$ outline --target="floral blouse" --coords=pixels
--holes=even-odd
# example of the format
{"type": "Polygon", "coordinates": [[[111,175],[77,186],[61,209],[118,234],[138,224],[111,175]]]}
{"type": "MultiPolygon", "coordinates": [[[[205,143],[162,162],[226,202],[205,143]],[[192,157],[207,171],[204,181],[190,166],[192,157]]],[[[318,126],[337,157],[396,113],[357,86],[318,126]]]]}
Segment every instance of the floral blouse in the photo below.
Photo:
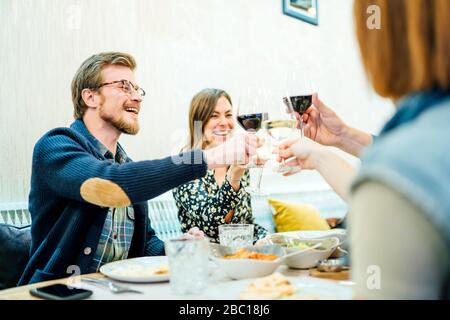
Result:
{"type": "Polygon", "coordinates": [[[229,223],[238,224],[254,224],[254,231],[255,241],[266,236],[268,231],[260,225],[255,224],[251,206],[251,196],[244,190],[249,184],[250,176],[247,170],[241,178],[241,188],[236,192],[225,177],[222,187],[218,185],[214,177],[214,170],[208,170],[206,175],[202,178],[190,182],[174,189],[173,194],[178,210],[178,216],[180,220],[182,231],[186,232],[193,227],[197,227],[201,230],[209,237],[211,241],[218,243],[219,237],[218,226],[222,224],[226,224],[225,218],[232,210],[234,213],[229,223]]]}

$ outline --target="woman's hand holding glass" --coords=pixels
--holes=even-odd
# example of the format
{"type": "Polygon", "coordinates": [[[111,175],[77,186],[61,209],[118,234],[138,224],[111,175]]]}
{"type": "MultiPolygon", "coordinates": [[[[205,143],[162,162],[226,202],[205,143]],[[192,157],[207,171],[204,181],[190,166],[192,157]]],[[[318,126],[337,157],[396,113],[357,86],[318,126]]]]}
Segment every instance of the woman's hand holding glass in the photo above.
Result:
{"type": "Polygon", "coordinates": [[[303,122],[305,123],[304,130],[305,136],[323,145],[338,147],[346,129],[347,129],[347,125],[338,117],[336,113],[324,104],[319,98],[317,93],[314,93],[312,100],[312,105],[308,108],[303,116],[303,122]]]}
{"type": "Polygon", "coordinates": [[[317,169],[320,164],[321,156],[327,151],[324,147],[308,138],[305,137],[299,138],[287,140],[281,143],[279,147],[277,160],[280,162],[285,161],[285,165],[290,169],[282,174],[285,176],[292,175],[299,172],[303,169],[314,170],[312,169],[317,169]]]}
{"type": "Polygon", "coordinates": [[[336,147],[346,152],[358,157],[361,155],[363,149],[372,143],[372,137],[370,134],[349,126],[340,119],[338,115],[321,101],[316,93],[312,97],[312,106],[308,108],[301,118],[305,124],[304,129],[305,136],[323,145],[336,147]]]}

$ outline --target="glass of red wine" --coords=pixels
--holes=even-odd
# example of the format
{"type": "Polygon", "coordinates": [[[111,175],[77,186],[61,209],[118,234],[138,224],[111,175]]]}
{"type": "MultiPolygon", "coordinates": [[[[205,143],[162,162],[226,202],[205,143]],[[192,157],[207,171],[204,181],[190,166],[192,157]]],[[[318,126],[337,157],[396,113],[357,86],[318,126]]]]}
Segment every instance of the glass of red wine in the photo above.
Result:
{"type": "Polygon", "coordinates": [[[286,86],[286,92],[283,98],[283,102],[288,108],[292,110],[293,114],[298,121],[302,138],[303,136],[303,129],[304,125],[303,120],[303,116],[306,111],[312,104],[312,97],[314,92],[312,82],[308,77],[308,72],[301,76],[296,72],[290,72],[287,77],[286,86]]]}
{"type": "MultiPolygon", "coordinates": [[[[258,88],[246,88],[239,98],[236,113],[236,119],[241,128],[250,133],[258,134],[262,126],[262,123],[268,119],[268,112],[264,110],[267,104],[267,96],[265,90],[258,88]]],[[[248,163],[247,168],[251,168],[256,170],[256,184],[246,187],[245,190],[249,193],[255,195],[264,195],[260,187],[261,185],[263,170],[263,166],[259,166],[255,163],[248,163]]]]}

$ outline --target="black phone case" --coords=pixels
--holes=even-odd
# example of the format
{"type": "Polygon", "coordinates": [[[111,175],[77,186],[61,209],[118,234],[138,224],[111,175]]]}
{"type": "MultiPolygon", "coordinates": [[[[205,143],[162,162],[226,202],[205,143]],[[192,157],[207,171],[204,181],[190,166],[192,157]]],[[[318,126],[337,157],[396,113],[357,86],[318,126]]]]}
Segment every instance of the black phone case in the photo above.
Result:
{"type": "Polygon", "coordinates": [[[38,290],[40,288],[32,288],[34,289],[30,289],[30,294],[36,297],[52,300],[77,300],[84,299],[92,295],[93,292],[89,290],[84,291],[86,292],[82,292],[69,296],[65,297],[61,297],[56,295],[49,294],[38,290]]]}

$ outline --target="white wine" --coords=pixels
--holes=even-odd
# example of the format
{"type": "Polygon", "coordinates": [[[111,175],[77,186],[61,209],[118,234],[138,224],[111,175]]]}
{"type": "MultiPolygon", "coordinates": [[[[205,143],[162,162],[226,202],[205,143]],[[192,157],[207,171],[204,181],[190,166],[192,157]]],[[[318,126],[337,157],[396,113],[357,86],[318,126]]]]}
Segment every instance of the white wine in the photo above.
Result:
{"type": "Polygon", "coordinates": [[[281,141],[287,138],[292,135],[293,131],[296,129],[297,125],[297,120],[271,120],[267,121],[264,121],[262,125],[263,128],[268,132],[271,137],[278,141],[281,141]]]}

